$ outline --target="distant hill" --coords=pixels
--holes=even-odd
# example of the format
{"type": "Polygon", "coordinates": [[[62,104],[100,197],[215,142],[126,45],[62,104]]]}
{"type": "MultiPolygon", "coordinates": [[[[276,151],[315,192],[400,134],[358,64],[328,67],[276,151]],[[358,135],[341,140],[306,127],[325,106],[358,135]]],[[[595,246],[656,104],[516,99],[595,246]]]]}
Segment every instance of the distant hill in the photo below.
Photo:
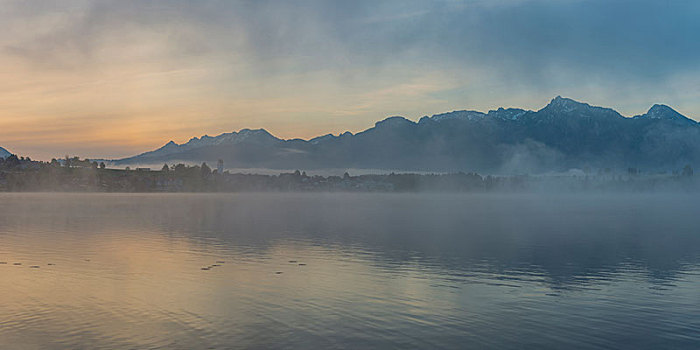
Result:
{"type": "Polygon", "coordinates": [[[184,144],[168,143],[159,149],[123,159],[113,160],[116,165],[171,163],[177,161],[216,163],[217,159],[223,159],[227,168],[312,169],[350,168],[419,171],[475,171],[487,173],[533,173],[577,169],[625,169],[632,167],[647,170],[669,170],[700,163],[700,124],[663,105],[653,105],[646,114],[626,118],[613,109],[594,106],[557,96],[545,107],[537,111],[514,108],[492,110],[487,113],[475,111],[457,111],[425,117],[416,122],[400,117],[390,117],[376,123],[374,127],[356,134],[346,132],[337,136],[329,134],[308,140],[294,139],[279,139],[262,129],[254,130],[246,129],[213,137],[194,138],[184,144]]]}
{"type": "Polygon", "coordinates": [[[5,149],[1,147],[0,148],[0,158],[5,158],[11,155],[11,153],[5,149]]]}

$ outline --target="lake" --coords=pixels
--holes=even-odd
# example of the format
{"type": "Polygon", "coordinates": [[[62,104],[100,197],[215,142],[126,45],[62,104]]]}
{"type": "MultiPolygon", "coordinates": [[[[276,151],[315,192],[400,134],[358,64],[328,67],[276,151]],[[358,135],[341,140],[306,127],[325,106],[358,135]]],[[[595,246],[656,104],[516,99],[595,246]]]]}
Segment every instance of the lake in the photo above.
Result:
{"type": "Polygon", "coordinates": [[[516,349],[610,349],[698,349],[700,341],[700,198],[691,195],[631,194],[610,195],[452,194],[40,194],[0,193],[0,349],[214,349],[259,348],[317,349],[329,348],[516,349]]]}

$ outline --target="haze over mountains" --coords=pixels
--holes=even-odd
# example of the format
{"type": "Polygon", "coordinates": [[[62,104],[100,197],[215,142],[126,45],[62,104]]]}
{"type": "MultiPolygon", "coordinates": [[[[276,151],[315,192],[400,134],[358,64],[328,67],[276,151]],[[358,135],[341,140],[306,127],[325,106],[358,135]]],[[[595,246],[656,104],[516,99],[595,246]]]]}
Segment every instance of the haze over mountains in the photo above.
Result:
{"type": "Polygon", "coordinates": [[[116,165],[128,165],[188,162],[216,164],[218,159],[223,159],[227,168],[312,169],[377,169],[411,171],[475,171],[485,173],[536,173],[577,169],[625,169],[632,167],[650,171],[676,169],[700,161],[700,124],[663,105],[653,105],[646,114],[626,118],[613,109],[593,106],[567,98],[557,97],[538,112],[514,108],[492,110],[487,113],[465,110],[423,117],[417,123],[401,117],[390,117],[376,123],[374,127],[355,134],[325,135],[308,140],[294,139],[279,139],[262,129],[225,133],[215,137],[203,136],[179,145],[171,141],[159,149],[112,162],[116,165]]]}

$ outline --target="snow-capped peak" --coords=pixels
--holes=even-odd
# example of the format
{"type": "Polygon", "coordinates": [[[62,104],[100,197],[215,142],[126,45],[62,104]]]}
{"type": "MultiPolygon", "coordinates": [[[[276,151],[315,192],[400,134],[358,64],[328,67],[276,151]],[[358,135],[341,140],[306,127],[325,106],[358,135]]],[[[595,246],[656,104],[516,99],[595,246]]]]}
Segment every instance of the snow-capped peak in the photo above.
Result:
{"type": "Polygon", "coordinates": [[[433,121],[437,121],[456,120],[462,119],[463,120],[475,120],[482,119],[487,115],[481,112],[472,110],[460,110],[458,111],[449,112],[447,113],[437,114],[430,117],[433,121]]]}
{"type": "Polygon", "coordinates": [[[5,149],[1,147],[0,148],[0,158],[5,158],[10,156],[11,154],[10,152],[5,149]]]}

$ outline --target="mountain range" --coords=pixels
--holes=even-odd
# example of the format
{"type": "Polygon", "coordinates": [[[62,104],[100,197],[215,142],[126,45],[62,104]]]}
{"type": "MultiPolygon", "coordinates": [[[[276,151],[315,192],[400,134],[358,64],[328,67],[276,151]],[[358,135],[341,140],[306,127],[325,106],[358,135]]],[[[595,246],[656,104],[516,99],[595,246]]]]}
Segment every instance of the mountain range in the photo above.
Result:
{"type": "Polygon", "coordinates": [[[111,160],[116,166],[181,162],[206,162],[213,165],[222,158],[227,168],[308,169],[377,169],[411,171],[474,171],[486,173],[536,173],[577,169],[625,169],[632,167],[650,171],[675,169],[700,162],[700,124],[682,115],[666,105],[655,104],[644,114],[626,118],[613,109],[594,106],[558,96],[542,109],[535,111],[513,108],[492,110],[485,113],[469,110],[463,110],[423,117],[416,122],[398,116],[386,118],[367,130],[354,134],[347,132],[337,135],[328,134],[308,140],[278,138],[263,129],[246,129],[213,137],[209,136],[196,137],[181,145],[171,141],[159,149],[123,159],[111,160]]]}

